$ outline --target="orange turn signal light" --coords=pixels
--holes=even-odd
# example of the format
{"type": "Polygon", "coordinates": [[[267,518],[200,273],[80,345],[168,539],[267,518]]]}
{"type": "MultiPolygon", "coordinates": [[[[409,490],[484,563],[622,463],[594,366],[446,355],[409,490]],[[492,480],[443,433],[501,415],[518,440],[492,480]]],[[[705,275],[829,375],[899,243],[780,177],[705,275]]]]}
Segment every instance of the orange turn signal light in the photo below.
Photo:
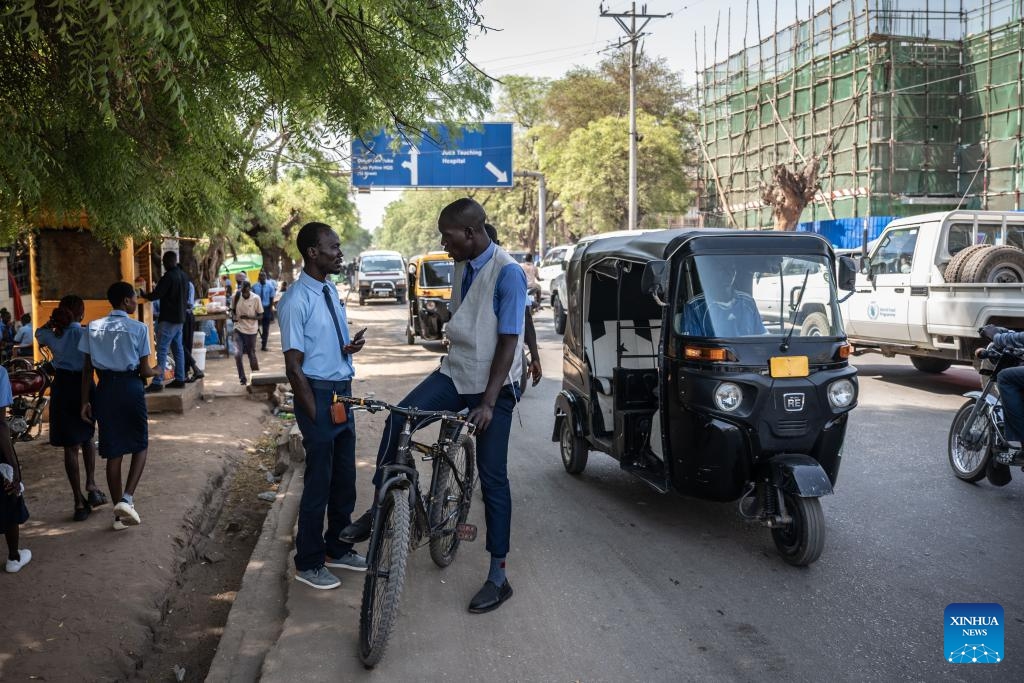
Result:
{"type": "Polygon", "coordinates": [[[837,358],[844,360],[849,358],[852,352],[852,345],[847,343],[840,346],[837,352],[837,358]]]}
{"type": "Polygon", "coordinates": [[[718,361],[724,361],[728,360],[728,352],[725,348],[709,347],[686,346],[684,349],[684,358],[691,360],[718,361]]]}

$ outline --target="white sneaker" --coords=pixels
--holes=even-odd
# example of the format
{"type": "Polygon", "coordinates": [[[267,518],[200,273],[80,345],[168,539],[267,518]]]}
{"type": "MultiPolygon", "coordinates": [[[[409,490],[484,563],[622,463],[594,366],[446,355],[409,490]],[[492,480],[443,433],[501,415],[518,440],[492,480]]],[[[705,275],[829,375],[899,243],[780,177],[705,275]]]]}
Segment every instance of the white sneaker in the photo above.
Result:
{"type": "Polygon", "coordinates": [[[126,524],[119,518],[115,517],[114,521],[112,526],[113,530],[118,531],[124,530],[128,528],[126,524]]]}
{"type": "Polygon", "coordinates": [[[131,526],[140,524],[141,520],[133,505],[121,499],[114,508],[114,513],[119,516],[124,524],[131,526]]]}
{"type": "Polygon", "coordinates": [[[7,559],[5,567],[7,573],[15,573],[19,571],[32,560],[32,552],[27,549],[19,549],[19,560],[13,560],[7,559]]]}

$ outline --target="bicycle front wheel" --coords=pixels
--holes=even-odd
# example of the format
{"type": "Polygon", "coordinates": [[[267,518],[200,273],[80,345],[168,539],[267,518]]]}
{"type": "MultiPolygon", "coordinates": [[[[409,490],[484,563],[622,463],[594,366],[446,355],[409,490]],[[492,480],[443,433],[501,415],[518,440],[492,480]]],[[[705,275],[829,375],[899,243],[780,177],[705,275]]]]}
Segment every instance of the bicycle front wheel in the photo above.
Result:
{"type": "Polygon", "coordinates": [[[406,571],[407,557],[410,545],[410,510],[407,490],[392,488],[382,502],[375,520],[368,553],[368,566],[365,578],[360,616],[360,658],[366,668],[373,668],[383,656],[389,636],[396,620],[406,571]]]}
{"type": "Polygon", "coordinates": [[[429,522],[431,530],[429,545],[431,559],[441,568],[449,566],[455,557],[460,541],[456,533],[457,525],[465,522],[469,513],[475,474],[475,444],[471,438],[465,435],[449,449],[449,461],[443,458],[437,459],[430,494],[429,522]]]}

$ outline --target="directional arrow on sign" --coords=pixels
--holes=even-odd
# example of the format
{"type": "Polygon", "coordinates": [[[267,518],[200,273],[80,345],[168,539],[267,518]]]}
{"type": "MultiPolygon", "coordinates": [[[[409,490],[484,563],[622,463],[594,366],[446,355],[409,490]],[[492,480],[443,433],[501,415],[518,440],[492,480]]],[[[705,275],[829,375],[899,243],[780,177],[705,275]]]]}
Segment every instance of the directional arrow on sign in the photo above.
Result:
{"type": "Polygon", "coordinates": [[[507,173],[497,168],[493,163],[488,161],[485,165],[486,170],[495,176],[496,180],[500,183],[506,183],[508,179],[507,173]]]}

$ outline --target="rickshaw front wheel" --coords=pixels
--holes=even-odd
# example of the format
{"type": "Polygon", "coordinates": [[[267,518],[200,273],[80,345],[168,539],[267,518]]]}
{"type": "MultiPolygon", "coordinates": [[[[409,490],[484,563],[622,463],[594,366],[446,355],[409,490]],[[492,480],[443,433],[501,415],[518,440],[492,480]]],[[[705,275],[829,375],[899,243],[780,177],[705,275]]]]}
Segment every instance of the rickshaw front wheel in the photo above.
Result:
{"type": "Polygon", "coordinates": [[[570,474],[579,474],[583,472],[586,466],[588,458],[588,450],[584,440],[574,434],[570,415],[562,418],[560,438],[560,450],[564,468],[570,474]]]}
{"type": "Polygon", "coordinates": [[[774,543],[785,561],[796,566],[806,566],[817,560],[823,551],[825,539],[825,521],[819,498],[798,497],[785,492],[783,496],[788,513],[793,521],[788,525],[772,528],[771,532],[774,543]]]}

